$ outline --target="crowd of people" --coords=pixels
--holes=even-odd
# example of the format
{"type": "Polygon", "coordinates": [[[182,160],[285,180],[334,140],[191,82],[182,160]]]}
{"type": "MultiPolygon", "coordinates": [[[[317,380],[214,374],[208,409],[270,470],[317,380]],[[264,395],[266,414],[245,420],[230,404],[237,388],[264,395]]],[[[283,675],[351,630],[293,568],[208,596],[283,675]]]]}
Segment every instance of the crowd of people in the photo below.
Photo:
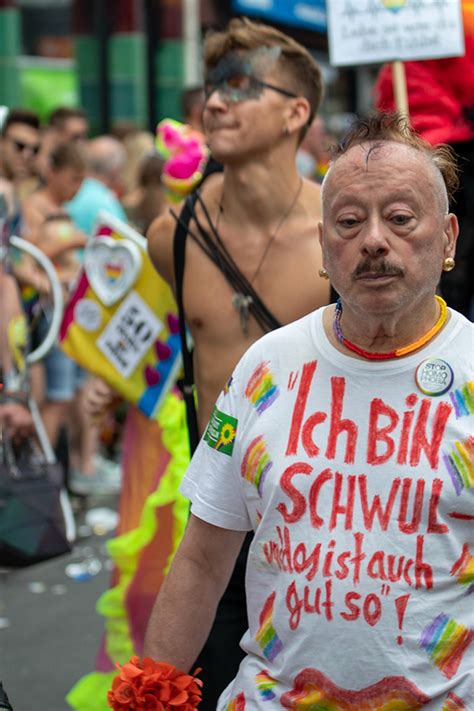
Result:
{"type": "MultiPolygon", "coordinates": [[[[60,106],[50,116],[44,127],[32,111],[12,108],[8,113],[1,130],[0,149],[0,185],[5,207],[2,225],[5,243],[9,234],[15,234],[39,248],[53,262],[66,302],[82,267],[81,260],[83,249],[94,230],[98,214],[102,210],[134,226],[143,234],[164,205],[160,179],[163,161],[156,153],[152,134],[130,126],[122,141],[112,135],[89,137],[89,123],[85,110],[60,106]]],[[[32,367],[29,377],[34,398],[38,402],[49,439],[56,447],[60,433],[67,423],[71,462],[69,484],[71,491],[84,494],[94,491],[111,491],[119,485],[116,469],[113,476],[104,476],[104,462],[98,454],[97,429],[84,420],[84,399],[90,377],[55,345],[39,365],[32,367]]],[[[12,248],[5,255],[1,287],[7,289],[2,303],[15,302],[18,309],[22,303],[28,316],[32,348],[45,337],[51,318],[51,286],[44,272],[31,257],[12,248]],[[20,289],[17,294],[13,278],[20,289]]],[[[5,378],[13,368],[3,364],[2,370],[5,378]]],[[[7,314],[1,330],[7,332],[9,318],[7,314]]]]}
{"type": "Polygon", "coordinates": [[[112,585],[99,602],[106,630],[93,672],[82,678],[67,697],[72,708],[105,710],[116,663],[144,653],[188,671],[199,666],[205,686],[201,710],[276,708],[383,708],[391,702],[401,709],[468,708],[472,694],[472,531],[469,495],[472,490],[472,329],[469,298],[455,312],[440,277],[453,271],[459,228],[452,207],[460,176],[452,150],[426,142],[399,115],[381,113],[357,122],[330,157],[319,111],[324,92],[321,68],[304,46],[273,27],[236,18],[224,30],[210,34],[204,45],[204,87],[184,93],[184,121],[205,136],[211,157],[200,186],[180,205],[170,205],[162,184],[163,157],[157,153],[153,135],[136,127],[118,126],[109,135],[90,137],[87,114],[80,109],[58,107],[43,127],[33,112],[11,108],[0,132],[0,191],[3,197],[1,293],[4,308],[0,325],[2,388],[0,419],[15,439],[33,431],[24,397],[30,392],[38,403],[50,442],[57,448],[66,430],[69,447],[68,487],[71,495],[121,491],[112,585]],[[101,459],[99,443],[103,418],[118,405],[112,386],[82,369],[55,345],[40,364],[26,369],[24,340],[15,359],[9,325],[26,317],[32,343],[43,339],[51,319],[50,284],[31,257],[7,248],[8,234],[19,234],[52,260],[66,301],[81,271],[81,255],[102,209],[147,235],[149,255],[158,274],[171,286],[194,347],[181,391],[173,387],[155,421],[129,405],[123,434],[122,475],[101,459]],[[164,496],[160,485],[167,476],[175,487],[164,496]]]}

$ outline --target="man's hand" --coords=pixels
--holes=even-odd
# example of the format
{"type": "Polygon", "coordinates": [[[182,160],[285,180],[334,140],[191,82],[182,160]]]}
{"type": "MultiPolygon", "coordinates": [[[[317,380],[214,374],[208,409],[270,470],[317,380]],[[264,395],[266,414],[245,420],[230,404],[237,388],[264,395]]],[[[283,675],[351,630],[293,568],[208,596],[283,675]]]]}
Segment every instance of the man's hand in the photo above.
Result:
{"type": "Polygon", "coordinates": [[[91,418],[101,418],[109,408],[113,405],[117,398],[117,394],[105,381],[100,378],[94,377],[89,380],[83,388],[82,399],[82,403],[85,414],[91,418]]]}
{"type": "Polygon", "coordinates": [[[0,402],[0,426],[5,427],[9,435],[15,440],[20,440],[30,436],[34,431],[34,425],[32,416],[27,406],[13,401],[0,402]]]}

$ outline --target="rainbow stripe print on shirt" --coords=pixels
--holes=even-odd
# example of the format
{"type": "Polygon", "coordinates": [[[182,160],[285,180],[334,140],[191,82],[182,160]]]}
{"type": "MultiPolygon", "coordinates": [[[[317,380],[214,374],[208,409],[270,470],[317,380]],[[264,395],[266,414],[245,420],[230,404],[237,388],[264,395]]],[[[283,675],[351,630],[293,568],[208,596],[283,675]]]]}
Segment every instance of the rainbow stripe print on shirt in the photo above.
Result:
{"type": "Polygon", "coordinates": [[[431,660],[446,678],[451,679],[456,672],[466,651],[474,638],[474,631],[469,629],[450,618],[442,612],[424,629],[419,642],[420,646],[425,649],[431,660]]]}
{"type": "Polygon", "coordinates": [[[257,490],[260,497],[262,496],[262,489],[265,478],[268,472],[273,466],[272,462],[267,451],[263,435],[258,435],[251,442],[247,449],[241,465],[241,473],[243,478],[253,484],[257,490]]]}
{"type": "Polygon", "coordinates": [[[283,708],[297,711],[417,711],[425,706],[431,700],[417,686],[404,677],[400,676],[385,677],[376,683],[364,688],[357,690],[340,687],[333,683],[330,678],[317,669],[308,668],[300,672],[294,681],[294,686],[292,690],[283,694],[280,701],[283,708]]]}
{"type": "Polygon", "coordinates": [[[263,607],[259,618],[260,626],[256,634],[256,639],[264,655],[269,661],[273,661],[283,648],[283,644],[279,638],[273,625],[273,607],[276,594],[274,591],[267,599],[263,607]]]}
{"type": "Polygon", "coordinates": [[[262,362],[254,371],[247,384],[245,391],[245,395],[255,408],[258,414],[260,415],[275,402],[279,395],[279,388],[273,381],[273,376],[269,368],[268,362],[262,362]]]}
{"type": "Polygon", "coordinates": [[[241,692],[233,699],[229,702],[227,706],[226,711],[245,711],[246,704],[245,703],[245,696],[243,692],[241,692]]]}
{"type": "Polygon", "coordinates": [[[273,690],[277,683],[275,679],[272,678],[267,670],[263,670],[256,674],[256,683],[259,694],[262,701],[269,701],[277,698],[273,690]]]}
{"type": "Polygon", "coordinates": [[[463,489],[474,489],[474,436],[470,436],[462,442],[455,442],[454,446],[449,454],[443,454],[443,460],[451,478],[457,495],[460,495],[463,489]]]}
{"type": "Polygon", "coordinates": [[[451,570],[451,575],[456,576],[458,584],[466,586],[466,595],[470,594],[474,592],[474,557],[470,552],[468,544],[464,544],[460,558],[453,566],[451,570]]]}
{"type": "Polygon", "coordinates": [[[459,418],[474,413],[474,381],[469,381],[459,388],[450,393],[450,397],[454,410],[456,418],[459,418]]]}
{"type": "Polygon", "coordinates": [[[458,697],[454,692],[450,692],[447,697],[442,707],[441,711],[468,711],[468,710],[462,699],[458,697]]]}

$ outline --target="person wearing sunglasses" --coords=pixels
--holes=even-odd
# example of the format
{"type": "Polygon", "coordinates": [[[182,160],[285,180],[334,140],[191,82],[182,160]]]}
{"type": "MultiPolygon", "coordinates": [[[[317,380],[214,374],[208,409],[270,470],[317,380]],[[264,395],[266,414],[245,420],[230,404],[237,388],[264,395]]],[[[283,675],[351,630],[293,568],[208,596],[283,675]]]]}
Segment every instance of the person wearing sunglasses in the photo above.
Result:
{"type": "MultiPolygon", "coordinates": [[[[202,435],[212,414],[214,402],[246,349],[265,333],[303,316],[329,301],[329,282],[316,278],[322,264],[316,229],[320,216],[320,186],[299,176],[295,160],[298,147],[318,110],[323,92],[321,70],[308,51],[293,39],[270,26],[241,18],[232,20],[225,30],[208,35],[204,47],[205,67],[203,125],[212,157],[223,165],[223,172],[210,175],[186,205],[192,216],[187,224],[183,297],[185,314],[194,343],[193,362],[198,404],[196,429],[202,435]]],[[[239,642],[247,627],[244,585],[244,575],[249,537],[219,608],[211,635],[196,665],[202,667],[205,692],[201,711],[215,710],[219,694],[235,674],[243,655],[239,642]]],[[[176,224],[185,225],[185,212],[178,215],[165,214],[152,225],[148,233],[150,254],[158,271],[176,289],[173,265],[173,247],[176,224]]],[[[157,631],[152,618],[148,628],[148,650],[154,655],[157,631]]],[[[225,437],[232,434],[228,426],[225,437]]]]}
{"type": "Polygon", "coordinates": [[[56,142],[61,143],[74,142],[83,143],[88,140],[89,128],[89,122],[86,111],[79,107],[74,107],[60,106],[53,110],[48,119],[48,126],[53,129],[56,135],[56,142]]]}
{"type": "Polygon", "coordinates": [[[23,109],[12,109],[8,114],[2,128],[0,143],[0,174],[13,183],[16,192],[20,199],[26,196],[36,184],[35,173],[35,160],[40,148],[40,122],[38,116],[33,112],[23,109]]]}

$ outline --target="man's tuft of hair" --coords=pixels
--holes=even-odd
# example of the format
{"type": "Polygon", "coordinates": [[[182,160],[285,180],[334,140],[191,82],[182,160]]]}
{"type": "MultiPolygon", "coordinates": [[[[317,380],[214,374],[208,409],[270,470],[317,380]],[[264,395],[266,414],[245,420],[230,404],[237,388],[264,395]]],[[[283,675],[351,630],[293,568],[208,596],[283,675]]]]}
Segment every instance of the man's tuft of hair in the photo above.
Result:
{"type": "Polygon", "coordinates": [[[456,159],[456,154],[448,145],[442,144],[433,146],[421,137],[410,125],[407,117],[397,112],[375,112],[363,117],[356,119],[341,141],[332,151],[333,162],[349,151],[352,147],[371,142],[377,149],[377,144],[388,141],[404,144],[424,154],[440,172],[445,185],[449,201],[451,201],[459,185],[459,169],[456,159]]]}

